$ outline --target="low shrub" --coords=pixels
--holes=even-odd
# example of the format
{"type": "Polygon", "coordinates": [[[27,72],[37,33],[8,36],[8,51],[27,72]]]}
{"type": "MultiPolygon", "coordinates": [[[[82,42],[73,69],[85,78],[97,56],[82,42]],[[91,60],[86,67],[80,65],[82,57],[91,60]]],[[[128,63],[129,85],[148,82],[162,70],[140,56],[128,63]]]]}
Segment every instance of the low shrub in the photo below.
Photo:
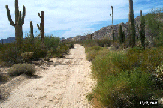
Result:
{"type": "Polygon", "coordinates": [[[44,41],[45,45],[49,51],[52,47],[54,50],[59,46],[60,39],[58,38],[60,37],[58,37],[46,36],[48,37],[44,37],[44,41]]]}
{"type": "Polygon", "coordinates": [[[150,73],[154,71],[156,67],[160,65],[163,60],[163,52],[162,54],[163,49],[162,47],[158,48],[147,49],[145,50],[139,49],[135,47],[136,48],[130,49],[129,49],[126,55],[130,61],[131,66],[134,67],[140,66],[140,67],[143,71],[150,72],[150,73]]]}
{"type": "Polygon", "coordinates": [[[20,55],[22,56],[24,61],[27,62],[32,61],[30,60],[34,57],[32,57],[34,52],[25,52],[20,55]]]}
{"type": "Polygon", "coordinates": [[[112,40],[107,39],[103,39],[101,40],[96,40],[94,41],[98,43],[98,46],[104,47],[106,44],[108,47],[111,46],[112,40]]]}
{"type": "Polygon", "coordinates": [[[87,55],[86,58],[88,61],[93,61],[91,60],[95,59],[95,57],[98,53],[98,51],[94,50],[92,50],[85,55],[87,55]]]}
{"type": "Polygon", "coordinates": [[[85,40],[83,42],[82,40],[82,44],[85,46],[83,47],[87,47],[98,46],[98,43],[94,40],[85,40]]]}
{"type": "Polygon", "coordinates": [[[9,43],[11,44],[5,44],[2,50],[1,51],[0,57],[1,61],[3,61],[9,64],[12,64],[22,62],[22,61],[18,59],[21,55],[22,51],[23,50],[18,50],[18,49],[14,43],[9,43]]]}
{"type": "Polygon", "coordinates": [[[151,88],[152,82],[150,79],[150,75],[146,73],[139,70],[140,69],[135,69],[135,70],[130,72],[130,74],[129,75],[127,71],[117,74],[117,76],[112,75],[108,77],[105,77],[105,81],[104,82],[100,82],[99,80],[97,87],[94,92],[95,92],[101,95],[100,96],[98,100],[105,106],[114,107],[130,108],[139,107],[137,106],[141,99],[142,100],[149,100],[151,96],[152,92],[153,93],[151,88]]]}
{"type": "Polygon", "coordinates": [[[56,50],[56,55],[54,56],[60,57],[64,57],[63,54],[68,54],[69,50],[69,46],[65,45],[66,44],[62,44],[58,46],[56,50]]]}
{"type": "Polygon", "coordinates": [[[92,60],[93,67],[92,65],[92,70],[93,74],[96,78],[102,80],[100,79],[105,80],[105,75],[106,77],[110,75],[115,75],[119,73],[120,71],[120,70],[117,66],[113,64],[113,59],[114,59],[113,57],[114,53],[117,53],[115,52],[110,52],[109,50],[106,49],[100,50],[93,61],[92,60]]]}
{"type": "Polygon", "coordinates": [[[93,61],[91,60],[95,59],[95,56],[98,55],[99,50],[103,49],[99,46],[94,46],[92,47],[87,47],[85,53],[86,51],[86,56],[87,54],[86,59],[89,61],[93,61]]]}
{"type": "Polygon", "coordinates": [[[9,76],[5,75],[5,76],[0,75],[0,82],[6,82],[10,79],[9,76]]]}
{"type": "Polygon", "coordinates": [[[12,76],[18,76],[25,73],[26,75],[30,76],[34,75],[35,71],[35,66],[32,64],[28,64],[24,63],[26,64],[14,64],[8,71],[9,75],[12,76]]]}
{"type": "Polygon", "coordinates": [[[44,58],[47,54],[47,50],[45,49],[46,50],[39,49],[35,49],[34,53],[33,54],[33,58],[37,59],[40,58],[44,58]]]}

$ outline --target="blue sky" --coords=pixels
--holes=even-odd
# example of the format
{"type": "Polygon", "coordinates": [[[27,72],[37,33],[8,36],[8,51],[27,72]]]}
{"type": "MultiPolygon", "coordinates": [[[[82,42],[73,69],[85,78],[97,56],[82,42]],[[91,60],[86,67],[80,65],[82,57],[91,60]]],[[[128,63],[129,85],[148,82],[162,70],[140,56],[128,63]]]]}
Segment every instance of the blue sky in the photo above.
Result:
{"type": "MultiPolygon", "coordinates": [[[[30,28],[30,21],[32,21],[33,25],[34,36],[40,32],[37,27],[37,24],[41,24],[41,20],[37,14],[42,12],[40,11],[44,11],[44,28],[45,36],[53,34],[53,36],[59,37],[63,37],[67,38],[70,37],[74,37],[78,35],[83,35],[89,33],[93,33],[103,27],[105,27],[112,24],[112,19],[110,15],[111,13],[111,6],[113,6],[113,24],[115,25],[124,22],[124,23],[128,22],[129,5],[129,1],[127,0],[18,0],[18,5],[21,12],[23,11],[23,4],[26,8],[26,15],[24,20],[23,31],[23,36],[24,38],[28,32],[29,34],[30,28]]],[[[0,19],[0,39],[5,39],[8,37],[14,37],[15,35],[15,30],[14,26],[11,26],[9,21],[8,20],[7,15],[7,11],[4,5],[8,5],[10,12],[12,20],[15,22],[15,8],[14,6],[15,0],[1,0],[0,9],[1,16],[0,19]]],[[[140,10],[142,10],[143,14],[151,13],[151,9],[162,8],[163,6],[163,1],[161,0],[133,0],[134,10],[134,16],[135,18],[140,15],[140,10]]]]}

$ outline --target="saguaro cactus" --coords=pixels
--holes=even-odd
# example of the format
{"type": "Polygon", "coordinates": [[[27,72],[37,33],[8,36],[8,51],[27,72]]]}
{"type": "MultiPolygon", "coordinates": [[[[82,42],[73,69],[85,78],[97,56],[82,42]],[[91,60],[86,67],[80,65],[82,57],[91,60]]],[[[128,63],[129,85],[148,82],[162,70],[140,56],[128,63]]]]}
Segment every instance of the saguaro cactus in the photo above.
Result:
{"type": "Polygon", "coordinates": [[[114,35],[113,22],[113,6],[111,6],[112,14],[109,15],[112,17],[112,29],[113,41],[114,43],[114,35]]]}
{"type": "Polygon", "coordinates": [[[34,41],[33,28],[32,21],[30,21],[30,36],[32,45],[34,45],[34,41]]]}
{"type": "Polygon", "coordinates": [[[30,21],[30,34],[31,38],[34,38],[33,32],[33,28],[32,21],[30,21]]]}
{"type": "Polygon", "coordinates": [[[119,34],[119,41],[121,45],[123,41],[123,40],[122,27],[122,25],[119,25],[119,31],[118,36],[119,34]]]}
{"type": "Polygon", "coordinates": [[[129,20],[128,18],[129,22],[128,20],[129,23],[128,28],[129,32],[128,30],[129,34],[128,36],[129,42],[129,46],[134,47],[135,45],[135,31],[134,18],[133,4],[133,1],[131,0],[129,0],[129,20]]]}
{"type": "Polygon", "coordinates": [[[44,11],[41,11],[41,17],[39,12],[38,15],[41,19],[40,27],[37,23],[38,30],[39,28],[41,35],[41,40],[43,47],[44,45],[44,11]]]}
{"type": "Polygon", "coordinates": [[[121,42],[125,43],[125,31],[122,32],[123,37],[123,41],[121,42]]]}
{"type": "Polygon", "coordinates": [[[145,19],[143,15],[142,17],[142,10],[140,10],[140,23],[141,21],[140,26],[140,30],[137,24],[137,26],[140,36],[141,43],[143,48],[145,49],[145,19]]]}
{"type": "Polygon", "coordinates": [[[20,49],[23,38],[23,35],[22,26],[24,23],[24,19],[26,14],[26,10],[24,4],[23,7],[23,14],[21,17],[21,11],[19,11],[18,6],[18,0],[15,0],[15,25],[11,18],[10,11],[7,4],[6,6],[5,4],[5,6],[7,10],[7,15],[9,22],[10,20],[10,25],[14,26],[15,28],[15,39],[17,42],[18,47],[19,47],[20,49]]]}

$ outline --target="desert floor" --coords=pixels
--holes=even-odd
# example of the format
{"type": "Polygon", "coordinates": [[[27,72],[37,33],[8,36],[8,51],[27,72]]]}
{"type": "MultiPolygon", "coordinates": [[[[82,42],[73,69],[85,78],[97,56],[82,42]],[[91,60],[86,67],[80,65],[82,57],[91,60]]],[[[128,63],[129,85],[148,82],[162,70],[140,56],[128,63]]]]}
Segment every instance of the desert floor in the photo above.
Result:
{"type": "Polygon", "coordinates": [[[86,98],[87,93],[91,92],[93,87],[95,86],[96,82],[95,80],[91,79],[91,62],[87,61],[86,59],[85,48],[79,44],[75,44],[74,49],[70,49],[69,55],[68,56],[67,54],[65,58],[52,58],[50,59],[54,61],[53,62],[47,69],[43,69],[36,67],[37,68],[36,75],[40,76],[38,77],[40,78],[27,78],[25,79],[11,90],[10,95],[7,99],[7,100],[1,103],[0,102],[0,107],[3,108],[92,108],[92,104],[88,102],[86,98]]]}

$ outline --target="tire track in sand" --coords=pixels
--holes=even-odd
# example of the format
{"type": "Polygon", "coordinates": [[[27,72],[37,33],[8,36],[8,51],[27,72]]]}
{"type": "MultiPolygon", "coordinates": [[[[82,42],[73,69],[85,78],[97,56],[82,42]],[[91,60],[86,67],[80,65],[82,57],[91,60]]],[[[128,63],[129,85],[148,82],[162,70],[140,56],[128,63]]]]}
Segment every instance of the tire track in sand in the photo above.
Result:
{"type": "Polygon", "coordinates": [[[90,76],[91,72],[91,62],[87,61],[84,47],[79,45],[80,44],[74,44],[74,49],[70,49],[70,54],[63,58],[55,59],[57,58],[52,58],[53,62],[57,61],[61,64],[55,66],[55,67],[51,65],[47,70],[37,72],[37,75],[42,76],[42,78],[36,79],[28,79],[24,81],[16,88],[10,93],[10,97],[4,102],[0,104],[1,108],[93,108],[90,104],[86,99],[86,94],[92,91],[92,86],[93,88],[97,81],[93,81],[90,76]]]}

